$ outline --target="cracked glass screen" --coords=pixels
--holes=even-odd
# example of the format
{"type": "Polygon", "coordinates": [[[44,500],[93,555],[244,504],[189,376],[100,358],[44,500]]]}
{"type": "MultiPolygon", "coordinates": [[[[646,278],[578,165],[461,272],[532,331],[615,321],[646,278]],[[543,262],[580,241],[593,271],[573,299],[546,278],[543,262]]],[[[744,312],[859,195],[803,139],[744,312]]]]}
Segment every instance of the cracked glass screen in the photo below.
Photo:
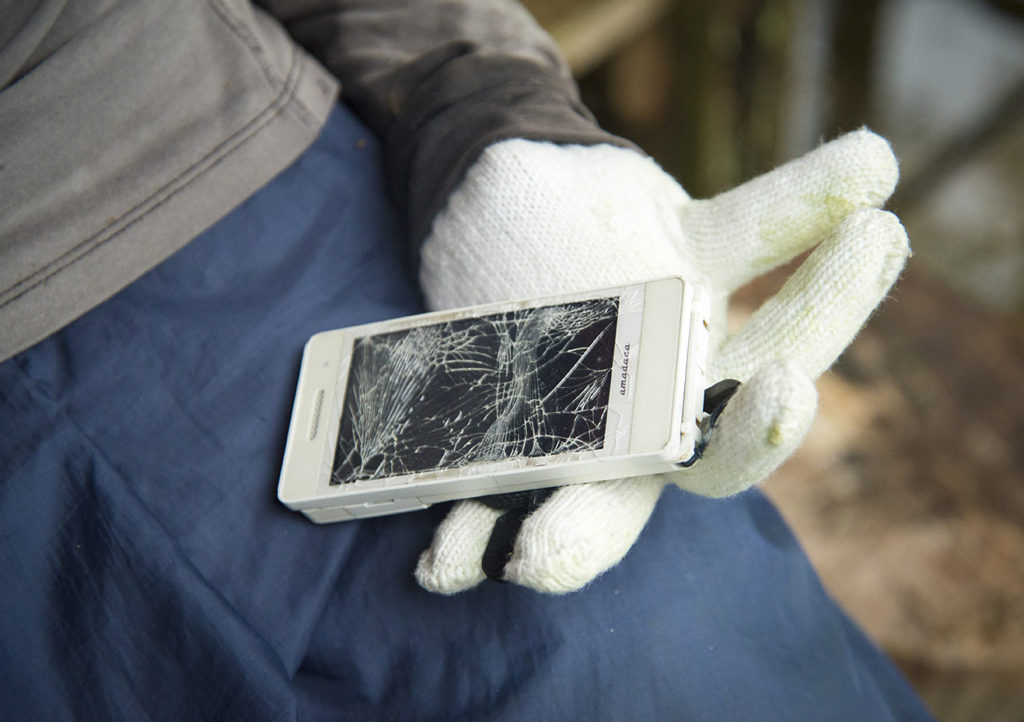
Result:
{"type": "Polygon", "coordinates": [[[603,448],[618,311],[618,296],[462,319],[356,339],[353,349],[331,479],[333,485],[521,457],[535,457],[603,448]]]}

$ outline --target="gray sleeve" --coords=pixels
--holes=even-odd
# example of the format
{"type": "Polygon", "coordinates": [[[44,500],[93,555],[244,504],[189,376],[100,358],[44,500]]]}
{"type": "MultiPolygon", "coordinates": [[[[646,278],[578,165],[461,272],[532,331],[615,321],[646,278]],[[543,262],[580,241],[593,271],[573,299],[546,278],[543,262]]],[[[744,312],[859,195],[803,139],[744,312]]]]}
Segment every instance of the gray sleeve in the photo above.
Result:
{"type": "Polygon", "coordinates": [[[432,220],[483,148],[500,140],[516,137],[565,143],[629,145],[622,140],[600,129],[581,101],[570,74],[555,45],[522,7],[510,0],[263,0],[262,4],[282,22],[291,35],[342,81],[342,96],[384,140],[385,160],[395,198],[405,213],[411,236],[417,242],[428,234],[432,220]]]}

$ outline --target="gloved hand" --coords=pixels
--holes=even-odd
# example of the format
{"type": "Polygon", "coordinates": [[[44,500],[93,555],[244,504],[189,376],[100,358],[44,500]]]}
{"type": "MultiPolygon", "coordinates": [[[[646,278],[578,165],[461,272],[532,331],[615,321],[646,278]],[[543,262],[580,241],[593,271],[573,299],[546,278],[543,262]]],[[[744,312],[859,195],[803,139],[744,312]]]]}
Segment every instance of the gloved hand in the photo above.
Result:
{"type": "MultiPolygon", "coordinates": [[[[910,253],[906,235],[896,216],[878,209],[893,191],[899,173],[887,141],[865,130],[851,133],[765,175],[709,200],[693,200],[652,161],[629,149],[607,146],[564,146],[516,139],[498,143],[485,150],[437,218],[422,251],[421,281],[430,308],[439,309],[614,286],[674,274],[707,280],[714,296],[708,384],[730,377],[744,382],[725,409],[703,457],[692,467],[672,474],[571,485],[559,489],[523,522],[503,573],[507,581],[559,594],[577,589],[619,561],[639,536],[666,482],[709,497],[733,495],[761,481],[794,450],[810,426],[818,403],[813,380],[831,365],[892,286],[910,253]],[[729,294],[747,281],[816,246],[776,295],[764,303],[736,334],[726,334],[726,305],[729,294]]],[[[428,590],[451,594],[471,587],[485,578],[480,562],[496,519],[503,513],[473,499],[455,504],[419,561],[415,578],[428,590]]]]}

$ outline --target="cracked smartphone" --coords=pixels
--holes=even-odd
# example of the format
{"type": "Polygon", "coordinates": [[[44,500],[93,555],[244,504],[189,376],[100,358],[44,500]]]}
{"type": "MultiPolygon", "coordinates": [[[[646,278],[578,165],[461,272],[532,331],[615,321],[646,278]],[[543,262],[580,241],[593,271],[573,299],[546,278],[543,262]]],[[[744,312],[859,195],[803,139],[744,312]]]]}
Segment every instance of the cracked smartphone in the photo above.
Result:
{"type": "Polygon", "coordinates": [[[703,285],[675,277],[607,289],[425,314],[316,334],[305,347],[278,489],[279,501],[317,522],[332,522],[416,510],[441,501],[676,470],[694,456],[700,438],[699,419],[705,383],[710,298],[703,285]]]}

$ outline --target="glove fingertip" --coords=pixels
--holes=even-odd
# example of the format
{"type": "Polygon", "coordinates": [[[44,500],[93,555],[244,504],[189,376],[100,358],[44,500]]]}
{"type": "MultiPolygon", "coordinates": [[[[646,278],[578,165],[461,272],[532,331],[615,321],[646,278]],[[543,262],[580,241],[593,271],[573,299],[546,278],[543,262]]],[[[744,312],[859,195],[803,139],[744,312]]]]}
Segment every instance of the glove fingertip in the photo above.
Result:
{"type": "Polygon", "coordinates": [[[422,553],[417,564],[414,574],[417,583],[425,590],[434,593],[445,595],[452,595],[472,588],[484,580],[485,576],[479,563],[468,565],[458,565],[446,564],[437,558],[432,547],[422,553]]]}
{"type": "Polygon", "coordinates": [[[457,503],[438,527],[431,544],[420,556],[414,574],[419,585],[429,592],[450,595],[469,589],[480,583],[485,577],[480,561],[495,521],[502,513],[476,501],[471,500],[457,503]]]}
{"type": "Polygon", "coordinates": [[[880,207],[891,196],[899,180],[899,164],[891,144],[888,140],[865,127],[849,133],[834,141],[838,150],[848,157],[847,164],[852,168],[857,180],[851,184],[851,188],[859,188],[863,196],[858,200],[866,207],[880,207]]]}
{"type": "Polygon", "coordinates": [[[505,580],[549,594],[563,594],[579,590],[622,560],[642,531],[655,506],[665,482],[662,477],[639,477],[564,487],[523,523],[511,558],[504,570],[505,580]]]}
{"type": "Polygon", "coordinates": [[[799,444],[812,422],[816,412],[818,396],[813,382],[796,362],[783,361],[766,367],[762,377],[764,385],[772,389],[771,395],[767,393],[762,397],[770,400],[773,406],[767,415],[771,420],[767,435],[767,442],[770,446],[787,448],[790,452],[799,444]]]}
{"type": "MultiPolygon", "coordinates": [[[[906,230],[896,215],[890,212],[876,209],[863,209],[850,215],[839,229],[839,234],[861,239],[861,246],[872,245],[876,247],[881,255],[878,276],[883,292],[889,288],[899,275],[912,253],[906,230]]],[[[862,250],[861,255],[867,255],[862,250]]]]}
{"type": "Polygon", "coordinates": [[[812,381],[795,361],[779,360],[764,367],[740,388],[723,413],[709,445],[702,458],[691,468],[673,475],[672,480],[683,489],[703,496],[721,498],[735,495],[764,480],[795,450],[809,429],[817,410],[817,393],[812,381]]]}

